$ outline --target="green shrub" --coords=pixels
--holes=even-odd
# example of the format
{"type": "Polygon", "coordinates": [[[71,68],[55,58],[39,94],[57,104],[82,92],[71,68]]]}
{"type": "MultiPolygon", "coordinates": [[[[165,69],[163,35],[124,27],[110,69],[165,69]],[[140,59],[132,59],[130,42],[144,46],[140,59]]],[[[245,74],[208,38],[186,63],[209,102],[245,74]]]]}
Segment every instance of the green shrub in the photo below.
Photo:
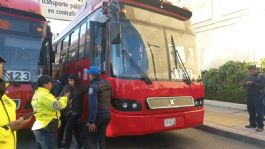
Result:
{"type": "Polygon", "coordinates": [[[218,68],[218,69],[214,68],[207,71],[202,72],[202,76],[205,86],[205,97],[206,99],[215,100],[219,100],[228,102],[239,103],[246,103],[246,94],[245,89],[243,86],[244,81],[248,73],[248,68],[250,64],[251,63],[242,62],[228,61],[228,62],[218,68]]]}

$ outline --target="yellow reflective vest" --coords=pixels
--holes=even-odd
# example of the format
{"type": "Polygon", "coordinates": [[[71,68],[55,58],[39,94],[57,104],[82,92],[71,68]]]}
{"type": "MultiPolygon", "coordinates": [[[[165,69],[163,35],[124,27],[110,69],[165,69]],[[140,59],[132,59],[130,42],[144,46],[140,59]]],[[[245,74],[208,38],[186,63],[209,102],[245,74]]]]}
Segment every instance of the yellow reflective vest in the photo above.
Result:
{"type": "Polygon", "coordinates": [[[33,96],[31,104],[32,104],[33,109],[36,113],[35,116],[36,120],[33,125],[32,130],[36,130],[44,128],[53,120],[51,119],[58,119],[59,123],[59,127],[60,126],[60,122],[59,120],[60,114],[60,110],[65,108],[67,105],[68,98],[65,96],[58,98],[58,99],[49,92],[50,91],[44,88],[40,87],[35,91],[35,92],[33,96]]]}
{"type": "MultiPolygon", "coordinates": [[[[8,116],[6,114],[7,111],[8,114],[11,122],[16,120],[16,105],[14,101],[7,96],[5,95],[4,94],[1,98],[4,104],[4,106],[3,105],[1,101],[0,102],[0,126],[3,126],[9,124],[8,116]],[[4,108],[4,107],[5,105],[6,110],[6,112],[4,108]]],[[[16,131],[11,132],[10,128],[7,130],[2,127],[0,127],[0,149],[15,149],[16,147],[16,131]]]]}

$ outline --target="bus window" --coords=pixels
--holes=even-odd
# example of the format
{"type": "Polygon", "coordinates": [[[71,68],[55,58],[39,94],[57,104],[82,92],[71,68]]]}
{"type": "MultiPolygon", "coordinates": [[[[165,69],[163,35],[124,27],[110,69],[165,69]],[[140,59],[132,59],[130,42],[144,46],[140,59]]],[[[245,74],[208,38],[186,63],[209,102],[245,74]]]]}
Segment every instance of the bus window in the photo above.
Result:
{"type": "Polygon", "coordinates": [[[86,39],[85,40],[86,30],[86,21],[85,23],[81,25],[80,32],[80,36],[79,51],[79,58],[83,58],[84,56],[85,43],[86,39]]]}
{"type": "Polygon", "coordinates": [[[68,61],[71,61],[75,59],[77,55],[78,45],[79,32],[79,28],[78,28],[71,34],[70,45],[68,55],[68,61]]]}
{"type": "Polygon", "coordinates": [[[86,56],[90,56],[90,52],[89,52],[91,47],[90,46],[90,22],[88,19],[87,23],[87,27],[86,38],[86,48],[85,46],[86,50],[85,48],[85,54],[86,56]]]}
{"type": "Polygon", "coordinates": [[[69,43],[69,36],[68,36],[63,40],[62,47],[63,45],[62,49],[60,57],[61,57],[61,62],[63,63],[67,62],[67,58],[69,43]]]}
{"type": "Polygon", "coordinates": [[[91,52],[92,60],[92,64],[99,67],[103,73],[105,70],[105,56],[104,51],[105,53],[104,46],[104,25],[103,23],[95,22],[90,22],[91,28],[91,34],[92,40],[91,38],[92,48],[91,52]]]}
{"type": "Polygon", "coordinates": [[[60,42],[56,45],[55,54],[55,64],[59,64],[60,62],[60,58],[61,46],[61,42],[60,42]]]}

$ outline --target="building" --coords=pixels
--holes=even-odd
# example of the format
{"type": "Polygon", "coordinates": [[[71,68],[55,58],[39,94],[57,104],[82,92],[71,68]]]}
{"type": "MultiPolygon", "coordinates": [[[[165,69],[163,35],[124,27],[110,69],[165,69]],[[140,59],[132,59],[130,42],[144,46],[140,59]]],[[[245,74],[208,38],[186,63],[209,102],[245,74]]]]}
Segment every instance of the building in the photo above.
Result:
{"type": "Polygon", "coordinates": [[[265,48],[263,44],[265,39],[263,37],[265,34],[265,0],[188,0],[172,0],[172,2],[177,3],[179,2],[189,8],[193,13],[192,21],[194,29],[197,34],[197,47],[201,54],[201,62],[203,70],[219,66],[230,60],[241,61],[245,61],[252,62],[254,61],[259,62],[261,58],[265,57],[265,48]]]}

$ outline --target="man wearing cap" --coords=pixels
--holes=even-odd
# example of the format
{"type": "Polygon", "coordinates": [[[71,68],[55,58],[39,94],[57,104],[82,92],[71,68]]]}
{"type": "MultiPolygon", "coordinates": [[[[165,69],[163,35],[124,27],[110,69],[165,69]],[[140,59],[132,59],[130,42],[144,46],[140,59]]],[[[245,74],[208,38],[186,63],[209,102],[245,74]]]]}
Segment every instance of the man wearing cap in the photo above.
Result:
{"type": "Polygon", "coordinates": [[[98,148],[100,149],[104,149],[106,148],[105,141],[105,136],[107,127],[110,120],[110,101],[112,97],[112,92],[111,85],[106,80],[100,79],[99,74],[100,76],[100,71],[98,67],[94,66],[91,66],[89,70],[85,72],[89,74],[90,85],[89,87],[88,114],[88,118],[83,131],[81,132],[81,136],[84,148],[85,149],[94,149],[98,148]]]}
{"type": "Polygon", "coordinates": [[[64,109],[67,105],[68,98],[71,94],[68,92],[63,94],[65,95],[57,98],[50,93],[50,92],[52,88],[52,80],[50,76],[44,75],[38,79],[38,87],[35,92],[32,99],[32,102],[31,102],[34,112],[36,112],[35,116],[36,120],[33,125],[32,129],[37,143],[37,148],[48,149],[57,149],[57,130],[60,125],[60,110],[64,109]]]}
{"type": "Polygon", "coordinates": [[[6,88],[5,82],[3,80],[3,66],[5,62],[5,60],[4,59],[0,57],[0,115],[1,119],[0,124],[0,148],[3,149],[7,149],[7,148],[11,149],[15,149],[17,140],[16,139],[16,131],[24,126],[29,122],[30,122],[31,117],[27,119],[25,119],[22,117],[17,120],[16,119],[16,106],[15,102],[11,99],[5,94],[6,88]]]}

